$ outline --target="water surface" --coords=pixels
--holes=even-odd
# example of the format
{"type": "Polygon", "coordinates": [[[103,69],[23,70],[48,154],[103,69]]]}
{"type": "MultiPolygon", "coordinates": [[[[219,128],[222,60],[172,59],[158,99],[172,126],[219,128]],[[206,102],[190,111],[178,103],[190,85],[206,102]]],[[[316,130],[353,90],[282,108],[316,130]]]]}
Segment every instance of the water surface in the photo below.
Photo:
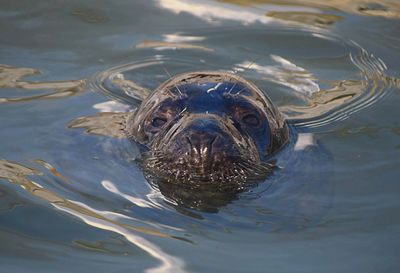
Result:
{"type": "Polygon", "coordinates": [[[159,0],[155,1],[17,1],[3,1],[0,13],[0,144],[0,261],[3,272],[212,272],[398,272],[400,251],[399,184],[400,143],[399,94],[400,4],[395,1],[368,2],[364,1],[224,1],[159,0]],[[126,113],[138,106],[144,96],[172,75],[195,70],[227,70],[251,80],[266,92],[290,122],[294,131],[291,144],[277,156],[279,169],[264,182],[211,211],[203,211],[182,207],[148,183],[136,163],[139,149],[120,134],[126,113]]]}

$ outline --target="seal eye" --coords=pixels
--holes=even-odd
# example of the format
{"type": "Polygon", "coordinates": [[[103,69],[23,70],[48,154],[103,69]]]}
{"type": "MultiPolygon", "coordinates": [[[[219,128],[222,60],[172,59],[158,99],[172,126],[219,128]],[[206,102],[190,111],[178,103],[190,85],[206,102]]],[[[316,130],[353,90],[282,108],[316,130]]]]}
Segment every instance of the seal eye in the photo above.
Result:
{"type": "Polygon", "coordinates": [[[247,125],[255,127],[259,125],[260,123],[260,121],[258,117],[254,114],[247,114],[242,117],[242,121],[247,125]]]}
{"type": "Polygon", "coordinates": [[[165,123],[166,125],[167,119],[159,117],[155,117],[152,121],[152,126],[155,127],[160,127],[164,125],[165,123]]]}

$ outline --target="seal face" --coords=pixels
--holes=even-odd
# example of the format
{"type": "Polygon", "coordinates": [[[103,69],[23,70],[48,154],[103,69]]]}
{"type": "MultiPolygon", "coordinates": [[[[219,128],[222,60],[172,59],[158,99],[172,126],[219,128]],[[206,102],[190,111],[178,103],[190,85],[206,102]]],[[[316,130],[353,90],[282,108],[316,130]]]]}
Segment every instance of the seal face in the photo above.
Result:
{"type": "Polygon", "coordinates": [[[252,181],[260,180],[265,177],[270,169],[268,162],[272,155],[284,146],[288,139],[288,128],[286,122],[267,96],[253,84],[241,77],[231,73],[216,71],[205,71],[181,74],[165,82],[146,99],[142,103],[135,113],[128,117],[126,130],[129,137],[141,144],[146,149],[143,153],[143,166],[149,176],[165,182],[193,187],[201,187],[205,185],[213,185],[222,190],[241,188],[252,181]]]}

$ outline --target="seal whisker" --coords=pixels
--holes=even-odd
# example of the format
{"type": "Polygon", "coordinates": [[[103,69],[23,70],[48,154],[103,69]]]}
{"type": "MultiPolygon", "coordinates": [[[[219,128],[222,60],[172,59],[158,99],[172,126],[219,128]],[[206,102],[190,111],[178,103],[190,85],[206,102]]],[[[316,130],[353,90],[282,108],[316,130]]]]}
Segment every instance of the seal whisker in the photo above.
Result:
{"type": "Polygon", "coordinates": [[[186,107],[177,115],[180,116],[187,110],[187,107],[186,107]]]}
{"type": "MultiPolygon", "coordinates": [[[[169,76],[171,80],[173,79],[172,76],[168,71],[164,65],[163,68],[163,69],[168,76],[169,76]]],[[[182,95],[183,97],[183,94],[177,85],[175,83],[175,87],[178,91],[181,97],[182,95]]]]}
{"type": "Polygon", "coordinates": [[[232,86],[230,90],[229,89],[228,94],[231,94],[231,92],[234,88],[236,86],[237,82],[235,82],[232,86]]]}

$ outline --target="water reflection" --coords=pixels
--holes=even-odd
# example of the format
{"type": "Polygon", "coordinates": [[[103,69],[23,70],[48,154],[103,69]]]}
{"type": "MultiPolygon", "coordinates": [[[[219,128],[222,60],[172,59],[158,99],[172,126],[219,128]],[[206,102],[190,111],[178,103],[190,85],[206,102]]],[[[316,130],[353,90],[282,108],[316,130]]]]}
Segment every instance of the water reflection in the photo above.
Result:
{"type": "Polygon", "coordinates": [[[125,130],[126,124],[127,113],[123,113],[103,112],[95,115],[83,117],[76,119],[69,123],[68,128],[84,128],[86,133],[91,134],[107,136],[119,138],[126,138],[125,130]]]}
{"type": "Polygon", "coordinates": [[[107,23],[110,19],[110,18],[102,14],[97,10],[91,8],[83,7],[79,7],[81,8],[76,8],[72,10],[71,15],[72,15],[87,23],[96,24],[102,24],[107,23]]]}
{"type": "Polygon", "coordinates": [[[239,272],[256,272],[267,266],[279,272],[294,272],[300,263],[305,270],[341,272],[345,263],[349,271],[373,272],[375,268],[393,272],[397,271],[398,233],[399,186],[397,182],[399,160],[398,81],[387,75],[397,75],[399,45],[398,33],[399,4],[395,1],[247,0],[166,0],[109,2],[56,1],[22,2],[5,0],[0,11],[2,36],[1,52],[4,65],[0,77],[1,156],[15,161],[0,161],[1,261],[3,270],[42,272],[44,263],[48,271],[68,271],[64,265],[70,263],[71,271],[139,271],[151,267],[157,271],[184,271],[183,259],[189,271],[202,272],[223,271],[227,265],[239,272]],[[299,130],[293,148],[279,154],[278,168],[267,182],[231,198],[206,196],[195,211],[195,196],[178,189],[149,187],[134,159],[138,151],[122,137],[123,113],[131,111],[162,82],[168,79],[164,67],[173,75],[189,71],[222,69],[235,72],[254,82],[269,93],[274,101],[299,130]],[[101,71],[85,84],[72,80],[101,71]],[[46,69],[51,75],[38,76],[29,67],[46,69]],[[190,238],[195,244],[170,239],[175,235],[190,238]],[[218,213],[208,213],[210,205],[219,209],[218,213]],[[68,80],[48,83],[49,77],[68,80]],[[338,184],[334,195],[331,180],[338,184]],[[30,158],[41,158],[33,162],[27,163],[30,158]],[[94,92],[83,92],[88,87],[94,92]]]}
{"type": "Polygon", "coordinates": [[[73,96],[83,92],[85,84],[85,80],[67,81],[41,82],[23,81],[22,78],[40,74],[39,70],[31,68],[19,68],[0,64],[0,88],[8,88],[30,90],[39,90],[46,89],[55,90],[48,93],[33,96],[15,97],[10,98],[0,97],[0,103],[23,102],[40,99],[56,99],[73,96]]]}
{"type": "Polygon", "coordinates": [[[266,17],[264,11],[260,10],[251,9],[251,10],[224,4],[213,2],[215,1],[206,1],[178,0],[158,0],[159,5],[163,8],[171,11],[177,14],[184,12],[188,13],[208,22],[213,23],[217,23],[216,19],[221,20],[227,20],[238,21],[244,24],[248,24],[257,22],[264,23],[264,24],[269,23],[272,19],[266,17]]]}
{"type": "Polygon", "coordinates": [[[17,198],[15,196],[12,191],[2,188],[0,188],[0,214],[6,212],[10,211],[19,206],[24,204],[24,202],[17,198]]]}
{"type": "MultiPolygon", "coordinates": [[[[47,201],[60,211],[66,212],[80,219],[88,225],[119,234],[125,237],[125,239],[137,246],[150,255],[160,261],[160,266],[146,270],[146,272],[153,273],[182,272],[187,272],[184,269],[184,262],[180,259],[166,253],[156,245],[140,236],[133,233],[132,231],[139,232],[155,236],[167,238],[173,238],[173,237],[154,229],[142,227],[138,227],[131,225],[122,223],[120,219],[130,217],[113,212],[97,210],[84,203],[64,198],[55,192],[45,188],[38,183],[28,178],[28,176],[37,175],[42,175],[38,170],[13,162],[5,160],[0,160],[0,178],[5,179],[13,183],[18,185],[35,196],[47,201]]],[[[51,165],[40,159],[41,164],[49,167],[57,174],[59,173],[51,167],[51,165]]]]}
{"type": "Polygon", "coordinates": [[[350,54],[349,56],[352,62],[359,68],[362,79],[358,80],[345,80],[333,82],[331,88],[318,93],[311,97],[309,106],[307,112],[312,112],[318,115],[312,116],[303,112],[300,107],[291,107],[281,110],[286,111],[294,111],[299,114],[293,117],[293,121],[298,121],[298,125],[303,125],[309,127],[317,127],[325,125],[348,118],[351,114],[355,113],[372,105],[385,96],[390,88],[399,85],[399,79],[387,76],[386,73],[387,67],[383,61],[360,47],[360,54],[350,54]]]}
{"type": "MultiPolygon", "coordinates": [[[[244,75],[248,74],[265,82],[266,92],[275,91],[270,87],[272,83],[285,87],[290,91],[286,93],[290,101],[279,105],[279,109],[285,114],[287,118],[298,125],[309,127],[316,127],[326,125],[346,118],[351,114],[367,107],[383,97],[390,86],[398,84],[398,80],[385,74],[387,68],[384,62],[355,43],[342,40],[336,36],[312,32],[310,39],[314,39],[316,44],[321,41],[327,42],[332,46],[344,44],[344,55],[335,56],[329,59],[311,58],[301,58],[300,62],[308,64],[309,68],[299,65],[282,55],[271,54],[267,56],[256,57],[262,61],[244,61],[232,65],[228,70],[244,75]],[[324,78],[319,78],[309,70],[319,68],[325,61],[340,67],[333,67],[335,75],[341,70],[345,71],[350,70],[355,72],[343,74],[344,79],[331,78],[327,73],[324,78]],[[269,63],[264,66],[261,62],[269,63]],[[252,71],[257,72],[256,77],[252,71]]],[[[170,60],[169,58],[159,56],[155,58],[115,67],[97,74],[92,83],[94,87],[117,99],[121,98],[127,102],[135,100],[132,106],[137,106],[151,91],[135,82],[135,74],[142,74],[141,70],[150,68],[162,71],[166,67],[182,66],[184,71],[215,68],[212,63],[192,60],[183,58],[170,60]]],[[[282,35],[290,35],[289,32],[282,35]]]]}
{"type": "Polygon", "coordinates": [[[206,51],[213,51],[213,49],[204,46],[186,43],[180,43],[163,41],[147,40],[144,41],[136,45],[136,48],[152,48],[156,50],[175,49],[190,49],[206,51]]]}
{"type": "Polygon", "coordinates": [[[308,25],[312,25],[320,27],[325,27],[330,26],[339,21],[343,19],[343,17],[335,15],[329,14],[325,14],[309,12],[293,11],[271,11],[266,14],[267,16],[272,17],[278,19],[290,21],[308,25]]]}
{"type": "MultiPolygon", "coordinates": [[[[198,218],[203,218],[198,212],[217,213],[221,209],[239,198],[240,194],[246,191],[243,189],[235,191],[229,190],[224,191],[216,187],[212,187],[212,185],[207,185],[203,187],[197,187],[195,188],[186,186],[181,184],[164,181],[162,177],[155,177],[147,173],[146,180],[152,184],[155,189],[161,192],[169,204],[173,206],[178,211],[187,215],[198,218]]],[[[250,181],[247,189],[251,186],[250,181]]],[[[256,185],[255,181],[252,186],[256,185]]]]}
{"type": "Polygon", "coordinates": [[[312,73],[301,67],[280,56],[274,55],[269,56],[277,65],[263,66],[254,62],[246,61],[237,65],[237,66],[247,70],[255,70],[266,79],[272,82],[289,87],[290,89],[294,91],[293,94],[298,94],[301,96],[311,96],[315,93],[321,91],[316,78],[312,73]]]}
{"type": "Polygon", "coordinates": [[[400,18],[400,6],[390,1],[385,1],[378,3],[369,3],[363,0],[353,1],[348,0],[336,1],[306,0],[308,1],[286,0],[287,1],[256,0],[231,0],[203,1],[199,2],[188,0],[158,0],[160,6],[177,14],[185,12],[211,23],[218,23],[218,21],[225,20],[237,21],[243,24],[261,23],[266,24],[270,23],[277,19],[282,22],[299,24],[320,27],[328,27],[343,19],[343,17],[336,14],[331,14],[325,13],[326,10],[337,13],[339,11],[355,13],[372,16],[380,16],[390,18],[400,18]]]}
{"type": "MultiPolygon", "coordinates": [[[[357,44],[323,32],[303,30],[304,34],[296,32],[299,41],[308,40],[306,45],[324,43],[329,46],[326,52],[333,55],[325,58],[311,56],[298,58],[290,56],[291,50],[299,45],[288,46],[287,53],[280,48],[281,54],[263,55],[254,61],[244,60],[232,64],[228,69],[236,73],[256,79],[261,86],[266,86],[266,92],[284,92],[289,101],[281,102],[279,109],[296,127],[311,128],[328,125],[336,121],[346,119],[350,114],[369,106],[384,96],[388,86],[396,80],[385,75],[386,66],[382,60],[369,53],[357,44]],[[314,72],[324,68],[325,64],[340,76],[332,77],[330,73],[325,74],[323,79],[314,72]]],[[[183,57],[171,59],[160,55],[156,55],[152,58],[111,68],[97,74],[91,83],[93,88],[101,90],[111,97],[127,103],[134,108],[152,92],[148,86],[142,86],[137,80],[148,71],[163,71],[165,67],[175,68],[179,71],[198,70],[204,67],[208,69],[214,64],[200,60],[187,59],[183,57]]],[[[194,209],[198,211],[215,212],[238,198],[238,193],[228,194],[215,191],[192,191],[183,187],[163,182],[147,173],[145,178],[159,191],[163,194],[167,202],[183,213],[201,218],[201,215],[184,208],[194,209]]],[[[126,137],[124,130],[128,109],[107,102],[94,106],[94,108],[108,111],[93,115],[79,118],[70,123],[69,128],[84,128],[86,133],[121,138],[126,137]]],[[[288,161],[295,165],[299,165],[298,158],[306,156],[304,150],[321,150],[310,133],[297,135],[297,141],[292,150],[297,154],[288,161]]],[[[163,35],[167,41],[203,41],[205,36],[178,33],[171,36],[163,35]]],[[[103,185],[113,192],[142,206],[146,204],[119,191],[112,184],[107,183],[103,185]]],[[[293,31],[286,31],[278,34],[284,37],[293,35],[293,31]]],[[[270,35],[275,38],[276,32],[261,32],[266,36],[270,35]]],[[[315,152],[314,157],[325,156],[315,152]]],[[[203,56],[214,53],[204,51],[203,56]]],[[[304,211],[311,211],[307,206],[304,211]]],[[[278,51],[272,47],[271,52],[278,51]]],[[[305,192],[303,197],[311,194],[305,192]]],[[[156,79],[157,74],[153,72],[156,79]]]]}
{"type": "Polygon", "coordinates": [[[216,0],[220,2],[230,3],[242,6],[264,5],[267,4],[276,4],[288,6],[303,6],[316,8],[321,9],[338,10],[349,13],[359,13],[372,16],[380,16],[390,18],[400,18],[400,5],[393,1],[387,0],[383,0],[379,1],[379,3],[362,0],[338,0],[334,1],[314,0],[245,0],[216,0]]]}

